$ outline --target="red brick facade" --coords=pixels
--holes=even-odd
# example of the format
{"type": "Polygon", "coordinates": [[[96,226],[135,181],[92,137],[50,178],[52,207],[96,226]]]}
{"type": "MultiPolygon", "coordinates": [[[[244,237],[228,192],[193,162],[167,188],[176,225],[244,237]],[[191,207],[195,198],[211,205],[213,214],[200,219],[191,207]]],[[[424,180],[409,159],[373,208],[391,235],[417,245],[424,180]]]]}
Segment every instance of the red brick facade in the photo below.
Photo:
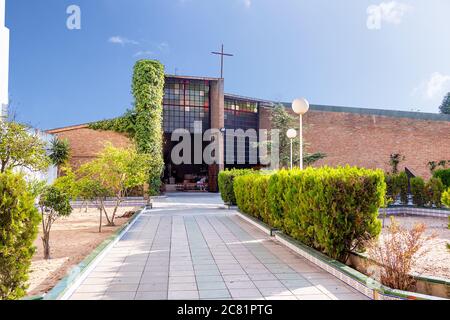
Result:
{"type": "MultiPolygon", "coordinates": [[[[399,153],[405,156],[405,161],[401,164],[401,168],[407,167],[416,175],[427,178],[431,175],[427,165],[431,161],[450,160],[450,121],[425,120],[345,112],[310,111],[304,118],[305,132],[305,139],[309,145],[308,152],[322,152],[327,154],[327,158],[318,162],[317,165],[327,165],[334,166],[347,164],[370,168],[380,168],[384,170],[390,170],[389,162],[390,154],[399,153]]],[[[270,109],[262,109],[260,120],[260,128],[270,128],[270,109]]]]}
{"type": "Polygon", "coordinates": [[[109,142],[117,147],[127,147],[131,145],[131,142],[129,138],[122,134],[110,131],[98,131],[90,129],[85,125],[81,125],[60,129],[50,130],[48,133],[54,134],[60,138],[68,140],[71,148],[71,159],[70,163],[73,168],[77,168],[81,165],[95,158],[97,154],[101,151],[107,142],[109,142]]]}
{"type": "MultiPolygon", "coordinates": [[[[312,110],[304,117],[305,133],[305,138],[308,144],[308,152],[322,152],[327,154],[327,158],[318,162],[317,165],[327,165],[334,166],[347,164],[370,168],[378,168],[389,170],[389,156],[393,153],[400,153],[406,158],[401,167],[408,167],[414,174],[427,178],[431,176],[427,164],[431,161],[450,160],[450,121],[441,121],[394,117],[346,112],[336,112],[316,111],[312,110]]],[[[130,139],[121,134],[108,131],[98,131],[92,130],[82,125],[68,128],[51,130],[49,132],[69,141],[72,149],[72,157],[71,164],[76,168],[81,164],[93,159],[107,141],[118,147],[125,147],[131,144],[130,139]]],[[[260,116],[260,129],[270,129],[270,109],[261,107],[260,116]]]]}

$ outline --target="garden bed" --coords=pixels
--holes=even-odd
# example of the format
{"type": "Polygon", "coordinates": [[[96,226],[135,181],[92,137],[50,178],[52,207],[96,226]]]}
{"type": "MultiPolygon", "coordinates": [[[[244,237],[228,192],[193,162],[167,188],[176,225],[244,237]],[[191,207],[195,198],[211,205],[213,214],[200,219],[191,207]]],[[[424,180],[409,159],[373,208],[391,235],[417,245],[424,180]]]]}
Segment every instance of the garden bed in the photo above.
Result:
{"type": "Polygon", "coordinates": [[[136,207],[122,207],[118,209],[118,216],[115,227],[103,227],[102,233],[98,233],[99,214],[98,210],[92,208],[87,211],[76,209],[70,217],[59,220],[53,226],[50,240],[52,259],[47,261],[43,259],[43,250],[40,233],[35,242],[37,250],[33,258],[30,274],[28,295],[31,296],[44,294],[54,287],[67,273],[93,251],[98,246],[125,223],[130,219],[128,218],[119,218],[125,213],[131,211],[136,211],[136,207]]]}
{"type": "MultiPolygon", "coordinates": [[[[419,259],[417,265],[413,270],[413,273],[422,276],[450,279],[450,251],[447,247],[447,243],[450,243],[450,231],[448,228],[448,218],[410,216],[396,216],[395,219],[400,225],[410,229],[417,223],[424,223],[426,227],[425,237],[434,234],[436,237],[428,242],[424,248],[426,252],[424,256],[419,259]]],[[[386,224],[382,231],[381,239],[387,234],[387,227],[390,223],[390,219],[388,217],[385,221],[386,224]]]]}

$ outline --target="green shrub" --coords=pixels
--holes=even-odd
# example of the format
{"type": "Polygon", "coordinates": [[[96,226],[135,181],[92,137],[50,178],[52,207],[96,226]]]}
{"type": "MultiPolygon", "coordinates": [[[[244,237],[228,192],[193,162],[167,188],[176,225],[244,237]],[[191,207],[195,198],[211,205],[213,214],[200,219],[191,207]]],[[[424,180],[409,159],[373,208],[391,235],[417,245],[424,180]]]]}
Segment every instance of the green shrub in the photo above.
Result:
{"type": "Polygon", "coordinates": [[[345,261],[349,251],[361,247],[362,243],[379,235],[381,228],[381,223],[378,219],[378,210],[383,204],[386,188],[382,171],[346,167],[342,168],[331,168],[326,167],[318,169],[309,168],[305,170],[280,171],[271,175],[268,182],[268,205],[258,200],[266,193],[264,182],[254,177],[237,179],[236,188],[237,203],[244,207],[240,210],[249,212],[256,216],[268,209],[269,215],[268,222],[273,226],[279,228],[287,234],[309,246],[313,247],[323,252],[332,258],[345,261]],[[251,187],[256,183],[259,187],[251,187]],[[258,192],[258,197],[253,193],[258,192]]]}
{"type": "Polygon", "coordinates": [[[401,204],[408,204],[408,177],[406,173],[402,172],[403,173],[391,174],[386,174],[385,179],[387,187],[387,195],[395,201],[400,197],[401,204]]]}
{"type": "Polygon", "coordinates": [[[441,200],[441,202],[445,205],[450,208],[450,189],[446,190],[448,191],[443,192],[441,200]]]}
{"type": "Polygon", "coordinates": [[[235,177],[251,174],[255,173],[255,171],[250,169],[238,170],[240,169],[233,169],[229,170],[226,170],[219,173],[218,180],[219,189],[222,199],[226,204],[231,205],[237,205],[233,184],[235,177]]]}
{"type": "Polygon", "coordinates": [[[263,175],[254,173],[243,176],[236,177],[234,181],[234,191],[236,195],[237,204],[241,211],[245,213],[253,216],[261,220],[267,224],[272,224],[268,202],[268,188],[270,175],[263,175]]]}
{"type": "Polygon", "coordinates": [[[403,173],[398,174],[397,179],[397,188],[399,189],[400,193],[400,200],[402,204],[407,205],[408,203],[408,177],[406,173],[405,172],[401,172],[403,173]]]}
{"type": "Polygon", "coordinates": [[[442,170],[437,170],[433,173],[433,177],[436,178],[440,178],[445,188],[450,188],[450,169],[440,169],[442,170]]]}
{"type": "Polygon", "coordinates": [[[9,173],[2,173],[0,176],[0,287],[0,300],[10,300],[22,298],[26,292],[29,269],[32,257],[35,251],[33,243],[37,235],[40,218],[38,211],[34,205],[34,198],[31,194],[27,192],[27,187],[24,179],[20,176],[9,173]]]}
{"type": "Polygon", "coordinates": [[[423,179],[419,177],[415,177],[410,180],[411,185],[411,191],[414,205],[421,207],[423,207],[428,201],[428,199],[425,187],[425,183],[423,179]]]}
{"type": "Polygon", "coordinates": [[[426,185],[426,189],[428,201],[430,206],[434,206],[438,208],[442,208],[442,200],[441,202],[443,191],[444,193],[445,188],[440,178],[431,178],[427,184],[426,185]]]}

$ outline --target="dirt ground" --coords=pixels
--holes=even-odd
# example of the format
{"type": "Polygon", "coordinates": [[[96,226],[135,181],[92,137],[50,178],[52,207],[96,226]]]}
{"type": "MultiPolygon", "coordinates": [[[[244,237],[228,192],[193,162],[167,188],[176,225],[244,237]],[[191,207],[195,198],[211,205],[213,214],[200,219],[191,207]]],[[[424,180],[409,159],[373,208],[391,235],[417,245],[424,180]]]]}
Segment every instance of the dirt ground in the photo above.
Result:
{"type": "MultiPolygon", "coordinates": [[[[90,209],[86,214],[85,210],[75,209],[70,217],[56,221],[52,229],[50,237],[51,247],[51,255],[52,259],[47,261],[43,259],[43,249],[40,232],[35,242],[37,250],[33,258],[29,280],[28,296],[39,295],[47,292],[52,288],[75,266],[91,253],[92,251],[121,226],[128,221],[128,218],[120,218],[125,212],[134,211],[138,209],[131,207],[119,208],[115,227],[103,227],[102,233],[98,233],[99,221],[99,212],[95,209],[90,209]]],[[[105,217],[102,222],[105,223],[105,217]]]]}
{"type": "MultiPolygon", "coordinates": [[[[428,236],[434,234],[436,237],[428,242],[424,249],[426,253],[424,256],[419,259],[416,265],[412,271],[424,276],[431,276],[450,279],[450,251],[447,247],[447,243],[450,243],[450,231],[448,228],[448,219],[444,218],[425,217],[415,216],[398,216],[394,218],[403,226],[411,228],[417,223],[424,223],[427,228],[425,234],[428,236]]],[[[385,227],[382,233],[382,238],[387,232],[385,227]]],[[[389,216],[386,220],[386,227],[390,222],[389,216]]]]}

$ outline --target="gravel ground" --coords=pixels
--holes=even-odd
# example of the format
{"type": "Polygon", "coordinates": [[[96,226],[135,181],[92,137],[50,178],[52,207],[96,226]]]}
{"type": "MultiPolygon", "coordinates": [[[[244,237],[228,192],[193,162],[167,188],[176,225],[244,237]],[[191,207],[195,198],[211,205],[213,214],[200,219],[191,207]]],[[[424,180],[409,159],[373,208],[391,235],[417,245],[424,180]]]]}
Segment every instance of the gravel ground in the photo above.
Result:
{"type": "MultiPolygon", "coordinates": [[[[53,225],[50,237],[51,253],[52,259],[48,260],[43,260],[43,248],[40,232],[35,242],[35,245],[37,249],[33,259],[29,277],[29,281],[28,296],[37,295],[46,293],[58,283],[67,273],[87,256],[99,245],[129,219],[127,218],[115,218],[116,227],[103,227],[102,233],[98,233],[99,215],[98,210],[90,209],[87,213],[76,208],[70,217],[60,219],[53,225]]],[[[125,207],[118,210],[119,217],[124,213],[130,211],[135,211],[134,207],[125,207]]]]}
{"type": "MultiPolygon", "coordinates": [[[[425,234],[427,236],[435,234],[435,239],[430,240],[424,248],[427,252],[424,256],[419,259],[413,270],[413,272],[426,276],[431,276],[450,279],[450,251],[447,247],[447,243],[450,243],[450,231],[448,228],[448,219],[443,218],[412,216],[395,216],[395,218],[403,227],[412,228],[417,223],[424,223],[427,228],[425,234]]],[[[384,227],[381,238],[387,233],[387,229],[384,227]]],[[[387,227],[390,223],[389,217],[385,221],[387,227]]]]}

